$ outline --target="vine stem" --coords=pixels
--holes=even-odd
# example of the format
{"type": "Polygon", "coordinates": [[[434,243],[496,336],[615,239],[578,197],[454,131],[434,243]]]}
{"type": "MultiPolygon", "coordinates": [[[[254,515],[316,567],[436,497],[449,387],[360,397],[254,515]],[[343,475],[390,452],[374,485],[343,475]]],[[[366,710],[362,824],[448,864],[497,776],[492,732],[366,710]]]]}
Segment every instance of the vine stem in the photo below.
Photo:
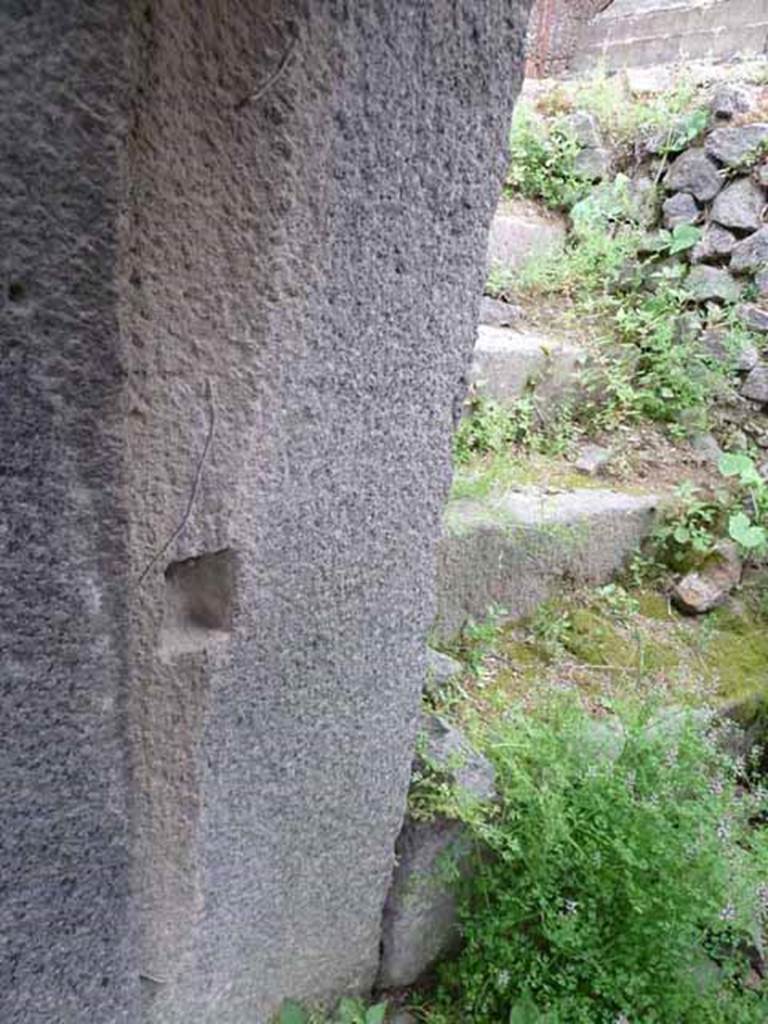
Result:
{"type": "Polygon", "coordinates": [[[202,472],[212,441],[215,425],[215,404],[213,386],[211,379],[206,378],[206,396],[209,406],[209,425],[204,446],[198,462],[194,479],[185,511],[178,525],[160,549],[154,554],[138,577],[138,585],[141,585],[152,568],[178,538],[185,528],[189,520],[198,492],[202,476],[202,472]]]}

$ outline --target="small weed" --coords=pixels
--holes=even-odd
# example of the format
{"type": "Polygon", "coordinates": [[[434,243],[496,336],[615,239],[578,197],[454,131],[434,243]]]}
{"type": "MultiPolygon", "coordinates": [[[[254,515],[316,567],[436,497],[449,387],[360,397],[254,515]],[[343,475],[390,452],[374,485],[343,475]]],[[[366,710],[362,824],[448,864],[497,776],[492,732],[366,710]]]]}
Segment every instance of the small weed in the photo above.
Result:
{"type": "Polygon", "coordinates": [[[559,657],[565,651],[572,628],[570,613],[557,602],[553,601],[540,604],[536,610],[530,624],[531,637],[539,648],[548,656],[554,658],[559,657]]]}
{"type": "Polygon", "coordinates": [[[478,395],[471,399],[469,414],[459,424],[454,439],[454,454],[458,463],[468,463],[473,456],[501,452],[510,445],[525,442],[530,436],[534,421],[534,408],[532,396],[526,396],[520,399],[510,408],[502,407],[496,402],[478,395]]]}
{"type": "Polygon", "coordinates": [[[502,621],[507,614],[507,610],[498,605],[492,605],[488,610],[485,619],[481,621],[469,620],[452,646],[450,653],[463,661],[474,675],[479,675],[483,660],[489,654],[499,637],[502,621]]]}
{"type": "Polygon", "coordinates": [[[605,612],[618,621],[626,622],[639,612],[639,600],[627,591],[624,587],[617,583],[610,583],[598,588],[595,594],[594,602],[598,609],[605,612]]]}

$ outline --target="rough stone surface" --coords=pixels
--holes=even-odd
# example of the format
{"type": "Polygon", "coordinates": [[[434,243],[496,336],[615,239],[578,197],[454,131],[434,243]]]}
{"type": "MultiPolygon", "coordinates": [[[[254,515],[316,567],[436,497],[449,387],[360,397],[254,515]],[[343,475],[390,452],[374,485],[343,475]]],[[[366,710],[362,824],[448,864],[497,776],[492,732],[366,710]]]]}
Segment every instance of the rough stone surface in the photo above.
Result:
{"type": "Polygon", "coordinates": [[[515,326],[523,317],[522,310],[518,306],[487,296],[483,296],[480,305],[480,323],[485,325],[501,327],[515,326]]]}
{"type": "Polygon", "coordinates": [[[699,455],[702,462],[711,464],[716,466],[723,454],[723,450],[714,435],[708,432],[696,434],[690,439],[692,449],[699,455]]]}
{"type": "Polygon", "coordinates": [[[751,370],[743,384],[741,390],[741,394],[746,398],[752,401],[768,404],[768,364],[764,363],[760,363],[751,370]]]}
{"type": "Polygon", "coordinates": [[[216,2],[15,2],[2,4],[2,303],[0,625],[2,836],[2,1024],[266,1024],[284,995],[310,1001],[370,987],[378,968],[381,915],[404,806],[433,606],[434,546],[449,482],[452,418],[474,343],[487,233],[506,163],[506,138],[521,62],[526,3],[428,0],[421,5],[216,2]]]}
{"type": "Polygon", "coordinates": [[[689,193],[679,192],[669,197],[662,205],[663,223],[666,228],[671,229],[681,224],[695,224],[701,216],[701,212],[694,198],[689,193]]]}
{"type": "Polygon", "coordinates": [[[123,58],[128,16],[127,4],[3,4],[1,9],[0,204],[3,232],[0,290],[0,446],[3,455],[0,494],[0,786],[3,794],[0,809],[0,1019],[5,1024],[131,1024],[138,1019],[138,968],[129,901],[129,778],[124,709],[128,688],[128,604],[131,587],[124,488],[122,401],[125,369],[114,290],[119,271],[118,213],[122,190],[118,161],[129,85],[123,58]]]}
{"type": "Polygon", "coordinates": [[[712,300],[727,302],[733,302],[738,300],[741,290],[740,285],[727,270],[702,264],[692,267],[686,279],[685,285],[697,302],[706,302],[712,300]]]}
{"type": "Polygon", "coordinates": [[[764,226],[735,245],[731,253],[730,268],[736,272],[758,272],[762,270],[768,271],[768,226],[764,226]]]}
{"type": "Polygon", "coordinates": [[[743,178],[735,181],[723,189],[715,199],[711,209],[711,218],[717,223],[725,227],[748,231],[754,231],[761,227],[761,217],[765,202],[764,190],[749,178],[743,178]]]}
{"type": "Polygon", "coordinates": [[[576,176],[592,182],[598,182],[610,176],[612,165],[612,156],[610,150],[600,147],[589,147],[581,150],[576,156],[573,163],[573,171],[576,176]]]}
{"type": "Polygon", "coordinates": [[[735,236],[725,228],[712,222],[703,233],[701,238],[691,250],[690,258],[692,263],[707,262],[711,260],[718,260],[727,255],[733,250],[737,240],[735,236]]]}
{"type": "Polygon", "coordinates": [[[705,151],[710,156],[728,167],[744,167],[758,158],[762,146],[768,139],[768,124],[755,123],[738,127],[719,128],[710,133],[705,142],[705,151]]]}
{"type": "Polygon", "coordinates": [[[457,909],[455,895],[443,874],[447,862],[462,862],[467,856],[465,828],[460,822],[439,818],[432,822],[415,822],[408,817],[396,845],[397,868],[384,910],[382,936],[382,955],[377,985],[381,989],[397,988],[412,984],[437,960],[458,950],[461,939],[457,924],[457,909]]]}
{"type": "Polygon", "coordinates": [[[577,111],[563,118],[563,129],[583,148],[598,148],[602,146],[602,141],[598,122],[596,116],[586,111],[577,111]]]}
{"type": "Polygon", "coordinates": [[[735,83],[724,82],[716,87],[710,101],[710,111],[715,119],[730,120],[738,114],[745,113],[752,108],[752,94],[745,86],[735,83]]]}
{"type": "Polygon", "coordinates": [[[648,174],[640,173],[633,176],[630,180],[628,190],[630,201],[630,212],[632,217],[642,228],[647,229],[654,227],[658,220],[657,197],[657,189],[652,178],[648,174]]]}
{"type": "Polygon", "coordinates": [[[675,318],[674,323],[674,331],[673,336],[675,341],[687,343],[694,341],[699,335],[702,329],[702,324],[700,315],[695,312],[688,312],[682,314],[675,318]]]}
{"type": "Polygon", "coordinates": [[[582,446],[574,465],[578,472],[588,476],[597,476],[604,472],[612,459],[612,452],[608,449],[596,444],[587,444],[582,446]]]}
{"type": "MultiPolygon", "coordinates": [[[[440,958],[455,950],[459,943],[455,896],[444,875],[446,859],[454,860],[461,871],[466,868],[467,846],[465,827],[462,823],[439,817],[433,821],[419,822],[407,818],[396,847],[397,864],[384,909],[382,937],[382,957],[377,987],[387,989],[411,984],[440,958]]],[[[478,799],[490,799],[494,794],[494,772],[487,760],[473,750],[461,733],[435,716],[427,716],[423,721],[426,738],[426,754],[429,762],[446,767],[456,784],[478,799]]]]}
{"type": "Polygon", "coordinates": [[[703,148],[691,148],[682,153],[672,163],[664,178],[665,188],[670,192],[687,191],[701,202],[707,202],[713,199],[722,187],[723,181],[716,166],[707,156],[703,148]]]}
{"type": "Polygon", "coordinates": [[[438,715],[428,714],[421,717],[421,734],[425,740],[424,755],[430,765],[437,766],[449,775],[452,783],[476,800],[490,800],[494,795],[494,770],[488,760],[474,749],[461,732],[438,715]]]}
{"type": "Polygon", "coordinates": [[[505,405],[511,405],[532,387],[538,397],[553,402],[572,396],[578,389],[578,373],[584,357],[582,351],[561,341],[531,332],[480,325],[469,378],[474,391],[505,405]]]}
{"type": "Polygon", "coordinates": [[[504,610],[510,621],[526,618],[541,602],[560,590],[566,580],[580,585],[607,582],[653,525],[657,499],[653,496],[626,495],[604,490],[588,489],[549,495],[537,490],[510,492],[481,501],[458,500],[448,504],[443,535],[438,551],[438,607],[435,630],[442,639],[454,637],[469,618],[483,619],[493,604],[504,610]]]}
{"type": "Polygon", "coordinates": [[[742,563],[736,545],[729,541],[721,541],[716,545],[715,550],[708,562],[702,569],[688,573],[675,585],[672,594],[673,600],[679,609],[689,614],[703,614],[724,603],[730,593],[740,582],[742,570],[742,563]]]}
{"type": "Polygon", "coordinates": [[[734,351],[733,345],[728,343],[732,333],[726,327],[714,327],[702,332],[699,338],[699,343],[704,352],[709,356],[729,368],[744,372],[751,371],[758,362],[759,354],[757,349],[750,341],[743,345],[740,351],[734,351]]]}
{"type": "Polygon", "coordinates": [[[740,305],[737,309],[737,313],[742,322],[750,329],[759,333],[768,333],[768,309],[763,308],[753,303],[747,303],[740,305]]]}
{"type": "Polygon", "coordinates": [[[755,281],[755,285],[758,295],[762,300],[768,298],[768,268],[756,274],[755,281]]]}
{"type": "Polygon", "coordinates": [[[493,219],[488,240],[487,263],[489,268],[494,266],[515,267],[535,254],[541,254],[560,248],[565,241],[566,231],[565,219],[556,215],[544,212],[533,203],[521,200],[504,200],[500,205],[493,219]]]}
{"type": "Polygon", "coordinates": [[[463,665],[455,659],[441,652],[427,648],[427,668],[425,689],[430,692],[436,692],[463,672],[463,665]]]}

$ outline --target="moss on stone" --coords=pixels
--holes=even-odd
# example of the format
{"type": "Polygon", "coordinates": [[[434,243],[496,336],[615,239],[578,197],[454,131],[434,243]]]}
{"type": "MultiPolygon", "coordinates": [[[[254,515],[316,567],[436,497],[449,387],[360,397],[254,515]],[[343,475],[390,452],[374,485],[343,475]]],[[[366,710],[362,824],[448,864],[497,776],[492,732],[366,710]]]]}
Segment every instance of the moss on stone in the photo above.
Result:
{"type": "Polygon", "coordinates": [[[565,648],[581,661],[590,665],[609,665],[621,667],[628,667],[632,659],[626,641],[612,624],[594,611],[583,608],[573,609],[570,616],[571,628],[565,641],[565,648]]]}
{"type": "Polygon", "coordinates": [[[707,644],[706,659],[709,669],[719,685],[720,696],[727,701],[739,700],[756,695],[768,695],[768,630],[763,626],[752,624],[751,628],[745,628],[744,620],[739,620],[736,629],[731,622],[728,629],[716,628],[707,644]]]}
{"type": "Polygon", "coordinates": [[[667,598],[663,595],[655,591],[642,591],[633,596],[637,598],[639,614],[644,618],[654,620],[666,620],[670,618],[670,610],[667,598]]]}

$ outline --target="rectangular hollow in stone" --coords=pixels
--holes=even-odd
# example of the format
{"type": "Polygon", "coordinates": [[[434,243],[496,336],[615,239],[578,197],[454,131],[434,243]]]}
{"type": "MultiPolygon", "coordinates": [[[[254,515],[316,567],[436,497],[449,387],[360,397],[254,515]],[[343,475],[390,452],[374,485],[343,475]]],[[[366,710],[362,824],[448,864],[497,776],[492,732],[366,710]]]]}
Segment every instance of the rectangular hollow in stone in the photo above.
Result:
{"type": "Polygon", "coordinates": [[[231,631],[235,573],[235,558],[231,548],[170,563],[165,571],[165,602],[160,641],[161,650],[166,654],[203,649],[212,642],[226,638],[231,631]]]}

